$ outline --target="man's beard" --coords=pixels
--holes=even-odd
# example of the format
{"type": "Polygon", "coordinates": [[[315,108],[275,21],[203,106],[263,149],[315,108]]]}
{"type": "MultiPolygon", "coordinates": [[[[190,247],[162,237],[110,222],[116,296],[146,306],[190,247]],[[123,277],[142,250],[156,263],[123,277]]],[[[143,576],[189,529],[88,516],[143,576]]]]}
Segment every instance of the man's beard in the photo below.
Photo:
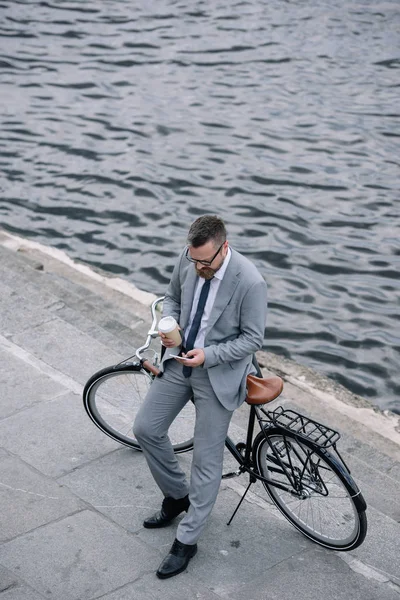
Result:
{"type": "Polygon", "coordinates": [[[195,268],[197,275],[205,279],[205,280],[212,279],[217,271],[221,268],[224,261],[225,260],[222,260],[220,265],[215,269],[213,269],[209,267],[203,267],[201,270],[197,268],[196,264],[195,268]]]}
{"type": "Polygon", "coordinates": [[[216,270],[206,267],[202,268],[201,270],[196,267],[195,268],[196,272],[198,276],[203,278],[206,280],[208,280],[213,278],[216,271],[216,270]]]}

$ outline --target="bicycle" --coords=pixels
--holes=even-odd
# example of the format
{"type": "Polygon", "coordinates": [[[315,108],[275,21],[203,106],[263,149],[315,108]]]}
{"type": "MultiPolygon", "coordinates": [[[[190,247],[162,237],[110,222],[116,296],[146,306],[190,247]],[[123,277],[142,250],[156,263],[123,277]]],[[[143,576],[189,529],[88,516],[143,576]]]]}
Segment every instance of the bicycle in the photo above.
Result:
{"type": "MultiPolygon", "coordinates": [[[[265,405],[279,397],[283,388],[283,380],[276,376],[264,379],[254,356],[257,375],[248,375],[246,401],[250,408],[246,438],[245,442],[236,443],[228,436],[225,441],[226,447],[239,464],[238,470],[223,475],[223,479],[249,474],[249,483],[228,523],[230,524],[252,484],[260,480],[271,500],[291,524],[307,537],[325,548],[346,551],[356,548],[364,541],[367,532],[366,503],[336,445],[341,436],[338,432],[295,411],[278,407],[271,411],[266,410],[265,405]],[[253,440],[256,420],[260,430],[253,440]]],[[[158,369],[159,355],[153,350],[152,360],[142,355],[149,349],[152,340],[157,336],[157,308],[163,297],[155,299],[151,307],[152,323],[145,342],[134,355],[118,364],[98,371],[86,383],[83,394],[84,407],[90,418],[105,434],[124,445],[140,451],[140,446],[132,432],[135,415],[153,379],[162,375],[158,369]],[[126,362],[133,358],[135,362],[126,362]]],[[[193,449],[194,405],[189,402],[170,428],[169,434],[176,454],[193,449]]]]}

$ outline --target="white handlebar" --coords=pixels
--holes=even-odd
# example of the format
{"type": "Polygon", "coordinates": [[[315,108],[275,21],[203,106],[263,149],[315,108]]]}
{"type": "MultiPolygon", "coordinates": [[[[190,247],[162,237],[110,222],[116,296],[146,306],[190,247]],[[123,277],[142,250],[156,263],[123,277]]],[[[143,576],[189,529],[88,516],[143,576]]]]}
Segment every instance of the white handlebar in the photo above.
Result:
{"type": "Polygon", "coordinates": [[[136,350],[136,355],[139,360],[141,360],[141,355],[144,351],[148,349],[151,343],[152,339],[158,336],[158,330],[156,329],[158,320],[157,316],[156,311],[157,306],[164,300],[164,296],[158,298],[154,300],[151,306],[152,322],[150,329],[148,332],[146,340],[143,346],[142,346],[136,350]]]}

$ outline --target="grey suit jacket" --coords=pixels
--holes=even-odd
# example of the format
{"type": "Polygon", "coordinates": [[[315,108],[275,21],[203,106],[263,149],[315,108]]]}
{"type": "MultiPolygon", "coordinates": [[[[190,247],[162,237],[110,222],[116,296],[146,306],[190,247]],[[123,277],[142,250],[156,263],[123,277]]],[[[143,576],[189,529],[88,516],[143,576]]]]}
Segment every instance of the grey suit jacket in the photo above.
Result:
{"type": "MultiPolygon", "coordinates": [[[[205,337],[205,361],[202,367],[207,369],[212,387],[221,404],[229,410],[234,410],[244,401],[246,394],[246,378],[248,374],[255,371],[252,362],[252,355],[262,347],[266,320],[267,304],[267,289],[265,281],[252,262],[231,248],[232,254],[226,271],[219,288],[210,316],[205,337]]],[[[183,251],[175,267],[166,294],[163,306],[163,316],[173,315],[184,331],[189,321],[197,277],[194,265],[187,260],[183,251]]],[[[166,360],[179,353],[179,349],[169,349],[165,352],[161,366],[162,371],[166,360]]]]}

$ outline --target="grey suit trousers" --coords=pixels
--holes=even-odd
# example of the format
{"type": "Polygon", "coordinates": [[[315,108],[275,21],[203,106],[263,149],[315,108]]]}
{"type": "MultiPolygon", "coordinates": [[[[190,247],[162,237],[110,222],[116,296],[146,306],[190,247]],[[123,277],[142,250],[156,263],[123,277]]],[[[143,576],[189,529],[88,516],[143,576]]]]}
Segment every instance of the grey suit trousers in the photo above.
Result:
{"type": "Polygon", "coordinates": [[[223,407],[216,396],[211,386],[207,370],[201,367],[193,368],[191,377],[185,378],[182,372],[182,365],[173,359],[166,361],[163,377],[154,380],[143,404],[138,412],[134,426],[134,433],[140,444],[154,479],[164,495],[177,499],[189,494],[190,508],[179,524],[176,537],[183,544],[195,544],[201,534],[217,497],[222,475],[224,442],[233,412],[223,407]],[[196,419],[194,435],[194,447],[189,485],[176,457],[167,433],[170,425],[192,396],[194,397],[196,419]]]}

